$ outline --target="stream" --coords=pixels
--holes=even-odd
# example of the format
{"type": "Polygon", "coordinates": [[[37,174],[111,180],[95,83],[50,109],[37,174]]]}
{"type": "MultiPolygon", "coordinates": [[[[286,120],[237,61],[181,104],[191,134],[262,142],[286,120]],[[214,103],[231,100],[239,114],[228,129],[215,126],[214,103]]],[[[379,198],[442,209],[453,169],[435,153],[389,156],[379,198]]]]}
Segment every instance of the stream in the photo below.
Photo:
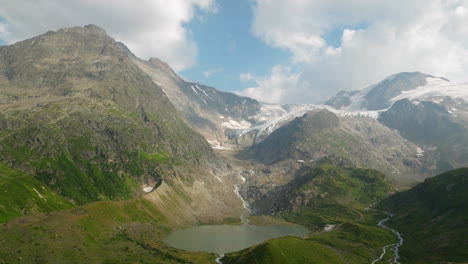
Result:
{"type": "MultiPolygon", "coordinates": [[[[250,215],[250,208],[248,204],[239,193],[239,185],[241,184],[236,184],[235,187],[234,192],[240,199],[242,201],[243,207],[245,211],[246,212],[242,213],[240,218],[242,224],[249,224],[248,216],[250,215]]],[[[245,183],[246,179],[241,175],[239,175],[242,181],[242,183],[245,183]]]]}
{"type": "MultiPolygon", "coordinates": [[[[394,215],[384,211],[379,211],[384,213],[389,216],[379,221],[380,222],[376,225],[379,227],[386,229],[390,231],[396,235],[398,239],[397,243],[387,245],[382,248],[382,253],[378,258],[374,259],[372,263],[370,264],[374,264],[383,259],[387,252],[387,248],[392,248],[393,253],[394,251],[394,256],[390,261],[390,263],[397,264],[402,264],[397,260],[400,258],[399,253],[399,249],[403,244],[403,238],[399,232],[394,229],[391,228],[384,224],[394,215]]],[[[378,210],[372,209],[370,209],[376,211],[378,210]]]]}

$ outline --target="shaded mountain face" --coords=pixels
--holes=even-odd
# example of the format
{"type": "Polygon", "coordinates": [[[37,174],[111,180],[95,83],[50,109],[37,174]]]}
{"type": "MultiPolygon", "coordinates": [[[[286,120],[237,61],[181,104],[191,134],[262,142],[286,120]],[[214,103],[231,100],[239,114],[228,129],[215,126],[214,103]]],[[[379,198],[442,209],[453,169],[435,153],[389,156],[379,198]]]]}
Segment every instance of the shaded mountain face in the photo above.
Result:
{"type": "Polygon", "coordinates": [[[455,122],[450,114],[445,107],[430,101],[425,101],[416,105],[406,98],[397,102],[388,110],[380,114],[379,119],[380,122],[390,128],[398,130],[402,136],[416,143],[427,145],[439,145],[442,143],[446,144],[450,141],[457,141],[463,134],[463,126],[455,122]]]}
{"type": "Polygon", "coordinates": [[[430,101],[423,101],[417,104],[413,104],[409,99],[405,99],[395,102],[389,110],[381,113],[378,119],[381,123],[392,129],[396,130],[406,139],[419,145],[421,150],[420,154],[423,159],[424,167],[428,174],[435,174],[461,167],[466,166],[468,158],[468,120],[466,114],[463,109],[466,103],[447,98],[437,103],[430,101]]]}
{"type": "Polygon", "coordinates": [[[463,168],[444,173],[440,175],[427,179],[410,190],[393,195],[382,201],[378,207],[393,213],[394,217],[390,220],[389,224],[401,232],[405,240],[400,250],[403,263],[434,263],[451,262],[458,263],[465,262],[468,258],[468,245],[466,241],[468,234],[466,226],[468,219],[467,203],[468,195],[466,191],[468,187],[468,168],[463,168]]]}
{"type": "Polygon", "coordinates": [[[325,157],[331,157],[346,160],[347,166],[353,166],[377,169],[395,178],[405,181],[416,180],[422,164],[417,154],[417,146],[405,140],[395,132],[380,124],[377,120],[370,118],[354,118],[338,117],[334,114],[326,110],[315,110],[304,115],[279,128],[261,142],[247,149],[239,155],[240,157],[259,161],[265,164],[273,164],[290,159],[296,162],[308,163],[312,164],[325,157]]]}
{"type": "Polygon", "coordinates": [[[162,184],[169,190],[180,186],[179,192],[190,191],[202,180],[209,186],[215,189],[205,194],[205,198],[218,192],[223,194],[218,198],[212,200],[227,208],[223,201],[232,201],[230,209],[236,207],[238,199],[228,186],[223,187],[215,175],[229,182],[224,173],[225,165],[215,156],[206,140],[184,123],[160,87],[136,65],[125,49],[98,27],[91,25],[83,27],[63,29],[0,48],[0,160],[7,165],[29,173],[72,202],[80,204],[98,200],[115,200],[131,198],[162,184]]]}

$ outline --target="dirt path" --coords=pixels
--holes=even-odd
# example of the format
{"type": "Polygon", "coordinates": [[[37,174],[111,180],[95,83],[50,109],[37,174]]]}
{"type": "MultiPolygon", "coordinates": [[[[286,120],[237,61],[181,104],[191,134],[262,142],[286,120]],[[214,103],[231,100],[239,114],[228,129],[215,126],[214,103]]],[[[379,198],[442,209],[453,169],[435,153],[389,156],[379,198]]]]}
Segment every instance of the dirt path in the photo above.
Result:
{"type": "Polygon", "coordinates": [[[364,219],[364,215],[359,211],[342,203],[341,202],[337,202],[341,205],[351,210],[357,214],[359,215],[359,219],[357,220],[362,220],[364,219]]]}

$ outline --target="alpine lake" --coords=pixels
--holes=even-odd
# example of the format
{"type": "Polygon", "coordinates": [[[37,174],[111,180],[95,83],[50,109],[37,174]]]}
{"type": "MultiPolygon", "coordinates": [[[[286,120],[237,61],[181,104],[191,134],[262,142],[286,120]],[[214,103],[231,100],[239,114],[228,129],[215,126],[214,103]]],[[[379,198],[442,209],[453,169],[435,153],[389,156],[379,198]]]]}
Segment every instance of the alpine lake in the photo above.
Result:
{"type": "Polygon", "coordinates": [[[204,251],[221,255],[225,253],[236,251],[246,248],[270,239],[286,236],[296,236],[301,237],[309,233],[308,229],[302,226],[296,225],[253,225],[243,224],[241,225],[211,225],[195,226],[190,228],[173,231],[169,236],[164,239],[165,243],[173,247],[180,249],[194,251],[204,251]]]}

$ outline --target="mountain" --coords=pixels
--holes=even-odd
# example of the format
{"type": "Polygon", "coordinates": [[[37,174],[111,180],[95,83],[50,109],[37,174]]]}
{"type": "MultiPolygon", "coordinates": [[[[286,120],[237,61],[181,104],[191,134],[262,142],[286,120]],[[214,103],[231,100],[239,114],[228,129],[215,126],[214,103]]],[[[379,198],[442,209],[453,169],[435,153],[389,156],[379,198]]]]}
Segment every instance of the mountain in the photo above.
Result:
{"type": "Polygon", "coordinates": [[[467,203],[468,195],[466,191],[468,187],[468,168],[456,169],[428,179],[407,191],[392,195],[379,203],[377,207],[395,214],[388,224],[401,232],[404,238],[404,243],[400,250],[403,263],[465,263],[468,259],[468,245],[467,241],[468,233],[466,226],[468,219],[467,203]]]}
{"type": "Polygon", "coordinates": [[[407,73],[394,74],[373,86],[357,91],[344,91],[327,101],[325,105],[303,105],[306,115],[289,122],[292,118],[286,119],[279,126],[275,126],[261,140],[255,141],[253,145],[240,153],[239,158],[257,161],[270,165],[286,160],[313,161],[329,155],[344,158],[356,166],[377,169],[401,181],[417,181],[434,174],[468,165],[466,162],[468,158],[468,91],[466,85],[451,84],[447,79],[417,72],[407,73]],[[313,119],[311,112],[321,110],[329,113],[313,119]]]}
{"type": "MultiPolygon", "coordinates": [[[[241,208],[241,202],[233,192],[234,184],[238,179],[214,153],[204,138],[185,124],[161,88],[135,64],[134,60],[123,46],[107,35],[103,29],[93,25],[50,31],[43,35],[0,48],[0,161],[9,166],[30,174],[73,203],[82,204],[100,200],[121,200],[133,198],[153,191],[153,196],[160,196],[167,192],[179,193],[181,197],[172,197],[181,203],[180,211],[186,204],[191,211],[193,221],[204,221],[234,214],[235,208],[241,208]],[[206,208],[218,208],[220,213],[216,216],[206,213],[206,208]]],[[[158,197],[155,202],[163,206],[158,197]]]]}
{"type": "Polygon", "coordinates": [[[102,201],[88,204],[71,209],[50,212],[46,214],[35,214],[13,219],[5,223],[0,223],[0,263],[52,263],[56,264],[77,263],[200,263],[214,263],[215,255],[204,252],[190,252],[176,249],[169,247],[162,242],[163,238],[176,228],[190,225],[190,222],[185,222],[182,226],[179,221],[187,221],[182,218],[175,221],[167,216],[167,212],[158,209],[155,203],[144,196],[138,198],[122,201],[102,201]]]}
{"type": "Polygon", "coordinates": [[[274,164],[286,160],[291,160],[297,163],[313,164],[321,159],[329,156],[345,160],[346,166],[351,166],[376,169],[402,181],[408,182],[417,180],[421,164],[417,151],[417,146],[404,140],[400,135],[384,126],[372,118],[348,117],[339,117],[326,109],[311,111],[279,128],[262,141],[240,153],[239,157],[258,161],[268,165],[274,164]]]}
{"type": "Polygon", "coordinates": [[[362,90],[354,91],[344,91],[340,92],[334,97],[325,102],[325,104],[333,107],[339,109],[351,111],[364,110],[369,110],[371,111],[388,109],[397,98],[401,99],[406,97],[416,90],[424,89],[424,87],[445,86],[449,84],[448,79],[436,77],[418,72],[402,72],[391,76],[376,84],[362,90]]]}
{"type": "Polygon", "coordinates": [[[155,83],[158,83],[168,97],[181,115],[193,128],[204,135],[214,147],[221,148],[226,143],[230,143],[226,130],[239,127],[247,127],[251,126],[251,122],[250,117],[256,115],[259,111],[260,107],[260,103],[255,100],[245,97],[238,96],[234,94],[220,91],[213,88],[198,83],[188,82],[177,75],[167,64],[156,58],[152,58],[146,61],[133,57],[136,64],[145,72],[150,75],[155,83]]]}
{"type": "Polygon", "coordinates": [[[226,92],[198,83],[187,81],[177,75],[165,62],[153,57],[146,62],[130,54],[136,64],[160,86],[180,114],[192,128],[202,134],[215,149],[236,149],[248,146],[261,140],[274,130],[286,122],[308,111],[317,107],[313,105],[278,105],[262,103],[250,98],[226,92]]]}
{"type": "Polygon", "coordinates": [[[383,124],[392,129],[398,130],[402,136],[416,143],[427,145],[438,145],[442,142],[446,142],[447,138],[453,141],[463,135],[463,126],[454,121],[446,108],[430,101],[424,101],[416,105],[407,99],[403,99],[394,103],[391,108],[384,112],[383,111],[379,117],[379,121],[383,124]]]}
{"type": "Polygon", "coordinates": [[[266,215],[280,215],[293,222],[303,224],[312,230],[319,231],[323,229],[326,224],[338,224],[347,219],[353,220],[359,217],[347,204],[352,204],[353,208],[358,204],[364,207],[386,197],[393,191],[391,185],[385,179],[385,175],[377,171],[365,169],[347,168],[342,168],[332,165],[327,162],[325,162],[316,167],[302,167],[297,173],[295,179],[285,185],[277,187],[250,205],[255,214],[266,215]],[[307,218],[303,216],[307,214],[307,218]]]}
{"type": "MultiPolygon", "coordinates": [[[[271,240],[241,251],[228,254],[222,263],[275,263],[286,262],[369,263],[380,255],[383,248],[398,241],[395,233],[376,225],[387,217],[385,213],[366,209],[369,205],[438,171],[464,166],[468,161],[466,85],[451,85],[447,80],[420,73],[400,73],[362,91],[341,92],[324,105],[277,105],[264,103],[180,78],[166,63],[155,58],[145,61],[138,58],[122,43],[117,42],[96,25],[53,31],[0,49],[0,192],[7,194],[0,201],[0,263],[214,263],[216,255],[202,252],[190,252],[169,247],[161,240],[173,230],[201,224],[238,223],[248,210],[258,224],[271,218],[275,223],[287,221],[307,226],[313,233],[301,238],[289,237],[271,240]]],[[[402,248],[402,256],[419,260],[462,260],[464,254],[445,238],[462,245],[457,233],[464,234],[463,193],[465,169],[425,181],[421,186],[382,201],[380,208],[396,213],[390,224],[402,233],[409,246],[402,248]],[[436,246],[437,257],[420,257],[436,246]],[[419,246],[407,234],[427,241],[419,246]],[[448,258],[444,250],[459,257],[448,258]],[[432,235],[425,231],[435,229],[432,235]]]]}
{"type": "Polygon", "coordinates": [[[341,168],[325,162],[316,167],[304,167],[299,171],[295,180],[272,191],[258,202],[250,205],[260,213],[270,212],[276,215],[280,215],[289,221],[306,226],[311,230],[310,234],[301,238],[293,237],[285,237],[266,241],[258,245],[237,252],[229,253],[222,259],[223,263],[370,263],[378,255],[381,248],[396,241],[393,234],[387,230],[375,226],[382,214],[364,209],[370,204],[388,195],[393,190],[382,173],[372,170],[349,168],[341,168]]]}

